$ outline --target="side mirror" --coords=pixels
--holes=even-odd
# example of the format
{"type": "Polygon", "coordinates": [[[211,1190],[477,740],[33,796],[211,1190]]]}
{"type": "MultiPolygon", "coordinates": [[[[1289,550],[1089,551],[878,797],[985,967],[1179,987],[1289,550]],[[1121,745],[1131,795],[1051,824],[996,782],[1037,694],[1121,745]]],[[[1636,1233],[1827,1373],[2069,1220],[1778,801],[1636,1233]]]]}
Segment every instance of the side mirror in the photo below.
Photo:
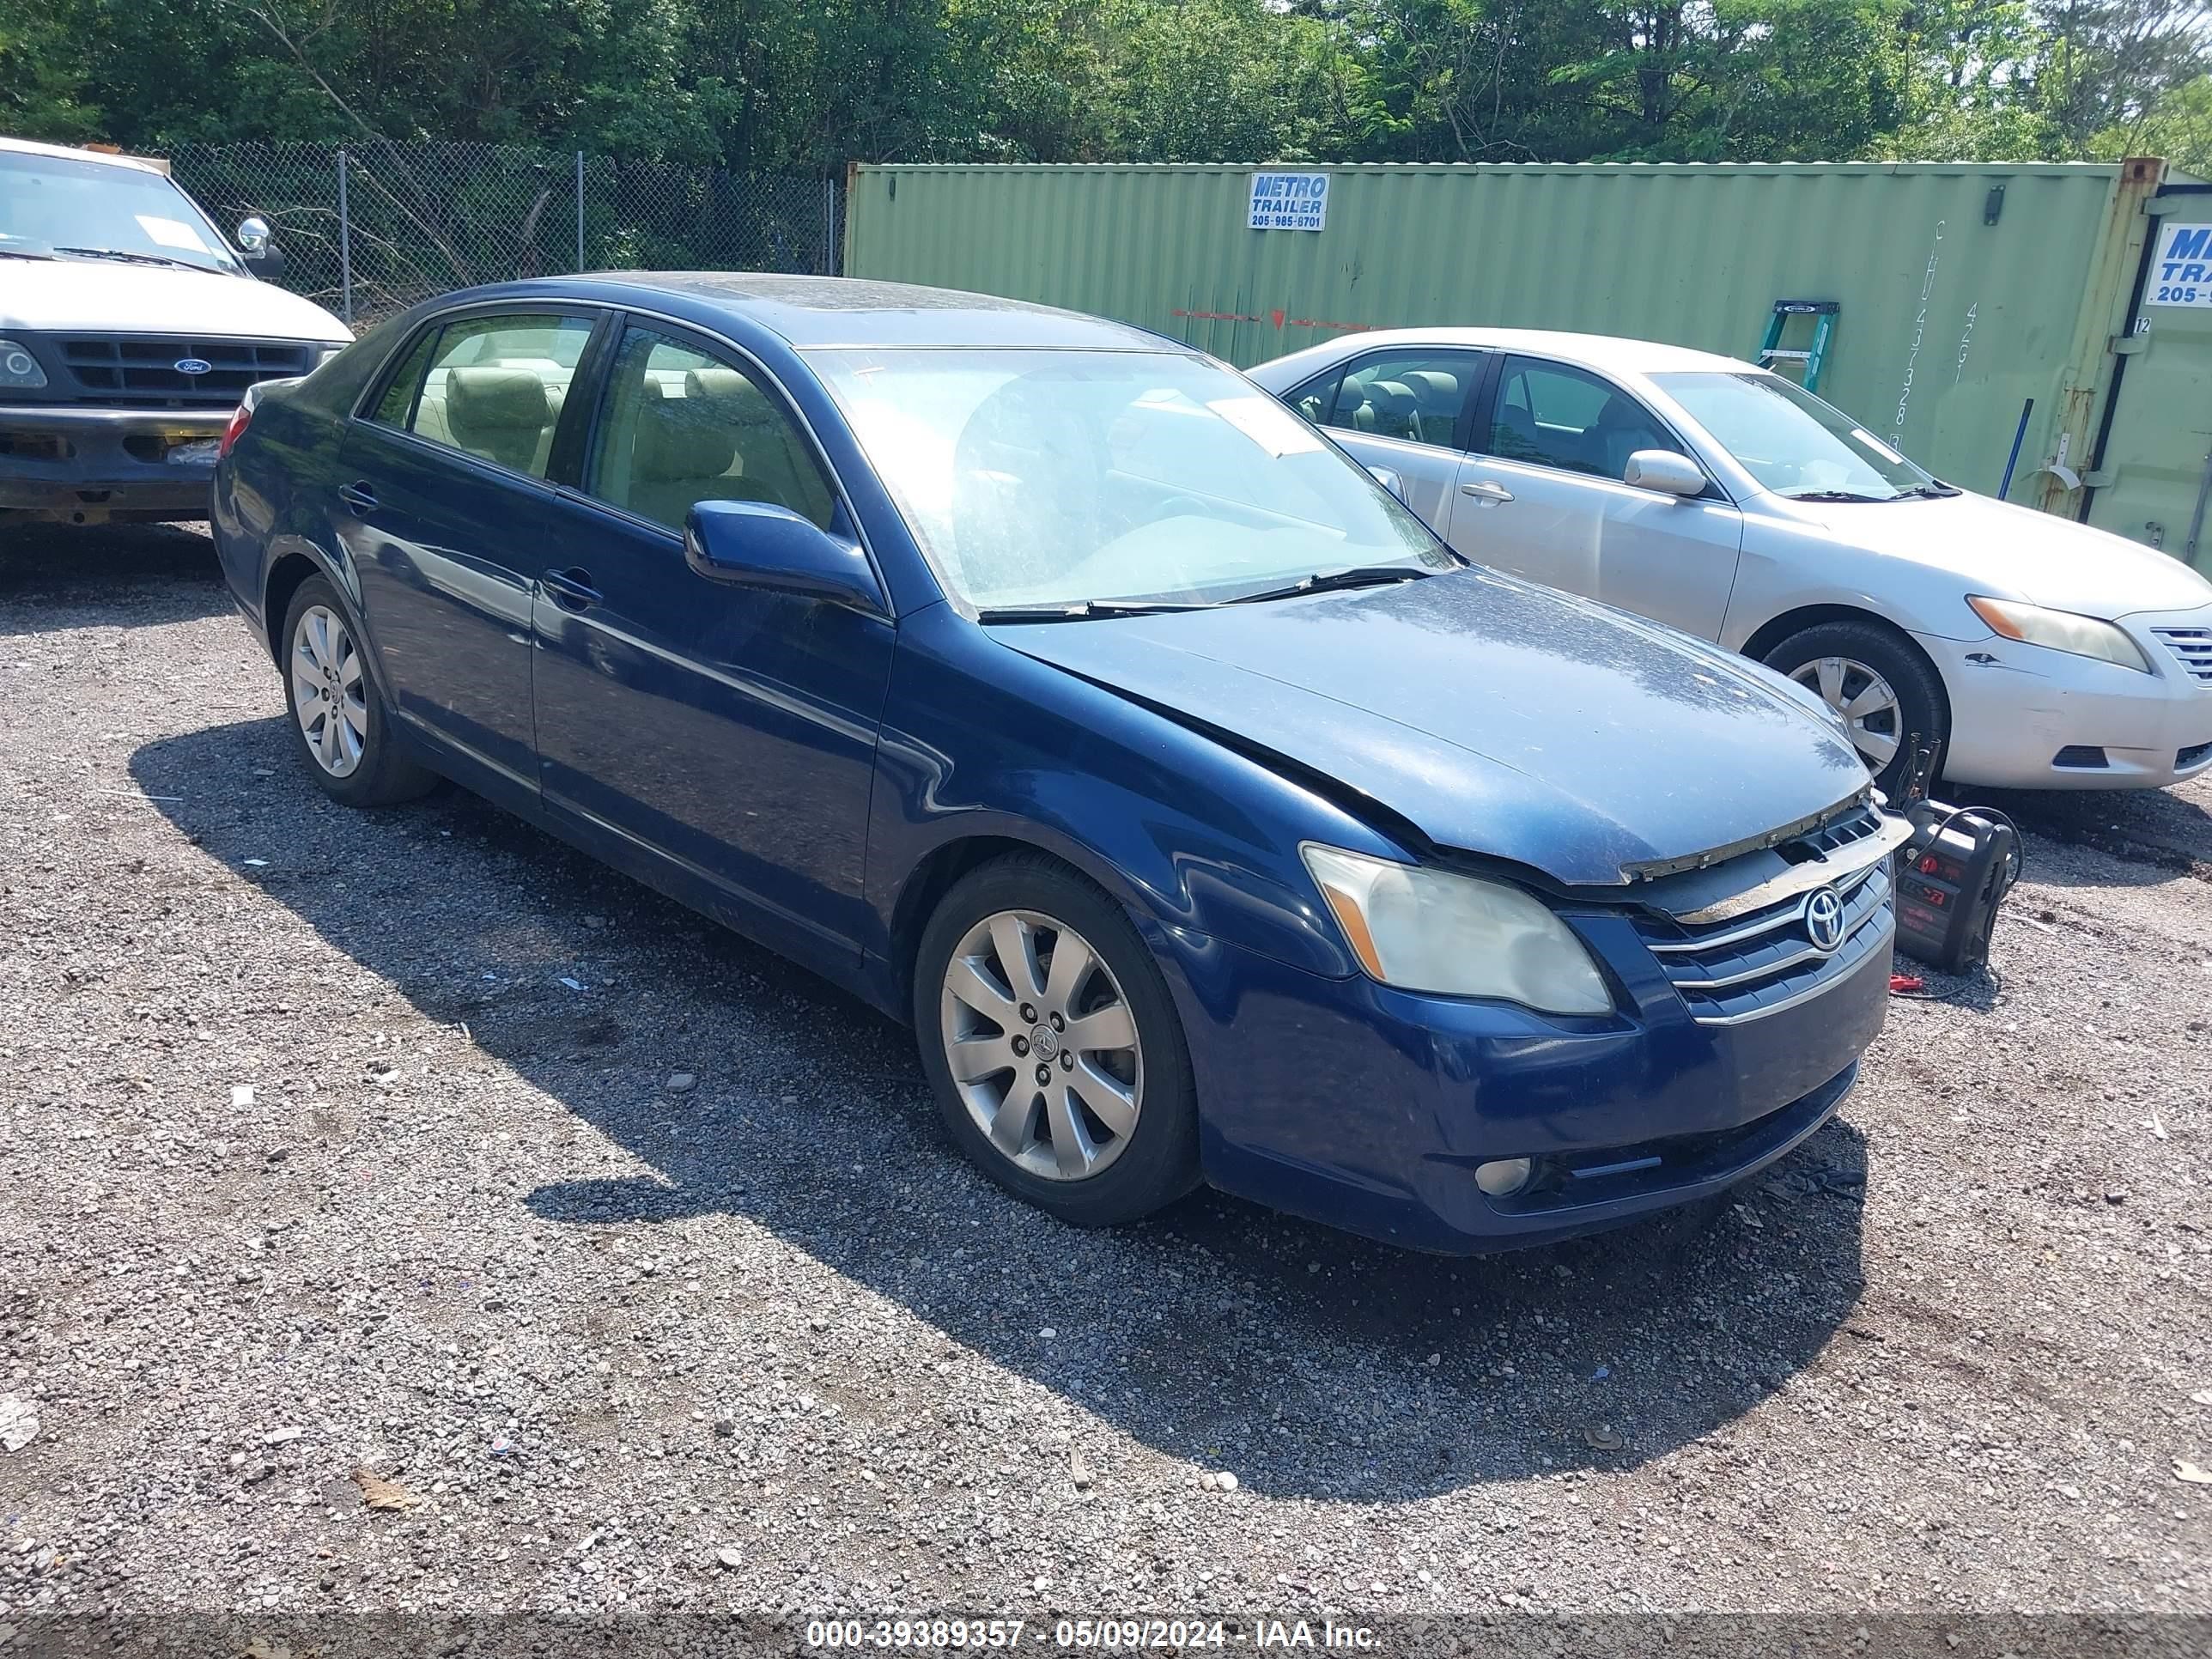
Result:
{"type": "Polygon", "coordinates": [[[1406,488],[1401,475],[1394,469],[1377,465],[1370,465],[1366,469],[1379,483],[1403,505],[1407,503],[1406,488]]]}
{"type": "Polygon", "coordinates": [[[789,594],[878,615],[888,615],[888,605],[865,552],[857,545],[836,538],[784,506],[748,501],[708,501],[696,503],[685,520],[684,543],[687,564],[703,579],[722,584],[789,594]]]}
{"type": "Polygon", "coordinates": [[[1622,480],[1630,486],[1685,498],[1701,495],[1708,485],[1704,470],[1688,456],[1668,450],[1648,449],[1635,451],[1628,459],[1622,480]]]}
{"type": "Polygon", "coordinates": [[[245,264],[254,275],[264,280],[273,279],[282,273],[286,264],[285,255],[272,241],[272,234],[267,222],[258,216],[252,216],[241,222],[235,234],[245,264]]]}

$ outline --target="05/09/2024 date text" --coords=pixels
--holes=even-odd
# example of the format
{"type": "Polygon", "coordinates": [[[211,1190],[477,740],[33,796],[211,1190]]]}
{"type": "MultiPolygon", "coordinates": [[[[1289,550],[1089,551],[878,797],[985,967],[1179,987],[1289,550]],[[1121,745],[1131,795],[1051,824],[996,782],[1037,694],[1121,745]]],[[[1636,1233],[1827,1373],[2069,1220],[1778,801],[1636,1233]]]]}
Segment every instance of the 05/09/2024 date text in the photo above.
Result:
{"type": "Polygon", "coordinates": [[[805,1630],[805,1644],[816,1650],[982,1650],[1018,1648],[1025,1641],[1065,1650],[1141,1650],[1236,1648],[1371,1651],[1379,1645],[1375,1632],[1364,1626],[1267,1618],[1250,1622],[1211,1619],[1061,1619],[1048,1626],[1017,1619],[937,1619],[810,1620],[805,1630]]]}

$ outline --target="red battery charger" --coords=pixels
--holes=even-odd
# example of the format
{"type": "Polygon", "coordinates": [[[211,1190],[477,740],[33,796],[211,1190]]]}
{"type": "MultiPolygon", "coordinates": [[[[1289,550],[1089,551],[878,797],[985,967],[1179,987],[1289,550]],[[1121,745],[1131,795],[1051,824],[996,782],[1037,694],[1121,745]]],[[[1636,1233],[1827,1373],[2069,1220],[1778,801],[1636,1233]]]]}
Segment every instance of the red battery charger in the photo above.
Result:
{"type": "Polygon", "coordinates": [[[1998,905],[2019,876],[2018,832],[2003,815],[1976,807],[1954,807],[1924,799],[1905,808],[1914,831],[1896,854],[1897,947],[1900,951],[1948,974],[1964,974],[1985,964],[1998,905]]]}
{"type": "Polygon", "coordinates": [[[1920,745],[1916,735],[1902,809],[1913,831],[1894,855],[1898,951],[1948,974],[1965,974],[1986,964],[1996,909],[2021,872],[2019,831],[2007,815],[1992,808],[1954,806],[1926,799],[1925,789],[1937,765],[1934,750],[1920,745]]]}

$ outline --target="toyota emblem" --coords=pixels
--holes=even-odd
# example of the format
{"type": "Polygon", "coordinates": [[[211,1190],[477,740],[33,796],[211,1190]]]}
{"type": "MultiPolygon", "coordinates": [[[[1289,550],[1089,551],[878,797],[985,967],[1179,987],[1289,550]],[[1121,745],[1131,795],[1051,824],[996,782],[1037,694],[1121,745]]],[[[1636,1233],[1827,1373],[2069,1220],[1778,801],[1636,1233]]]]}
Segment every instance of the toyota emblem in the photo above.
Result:
{"type": "Polygon", "coordinates": [[[1810,942],[1823,955],[1832,954],[1844,940],[1844,908],[1841,897],[1832,886],[1818,889],[1807,899],[1805,922],[1810,942]]]}

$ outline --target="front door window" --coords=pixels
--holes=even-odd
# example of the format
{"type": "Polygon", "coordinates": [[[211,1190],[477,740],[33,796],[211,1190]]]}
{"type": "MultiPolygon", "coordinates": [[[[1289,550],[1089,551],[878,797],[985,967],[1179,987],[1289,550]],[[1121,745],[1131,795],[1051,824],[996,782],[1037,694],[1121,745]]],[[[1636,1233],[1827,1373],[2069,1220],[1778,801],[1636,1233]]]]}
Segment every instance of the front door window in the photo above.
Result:
{"type": "Polygon", "coordinates": [[[1597,375],[1562,364],[1514,356],[1504,364],[1485,452],[1494,457],[1622,481],[1629,457],[1639,449],[1676,450],[1680,446],[1634,398],[1597,375]]]}
{"type": "Polygon", "coordinates": [[[588,493],[611,505],[668,528],[680,530],[692,507],[703,500],[741,500],[781,505],[826,530],[835,514],[835,494],[809,442],[778,403],[744,371],[700,346],[635,325],[627,331],[614,364],[586,476],[588,493]]]}

